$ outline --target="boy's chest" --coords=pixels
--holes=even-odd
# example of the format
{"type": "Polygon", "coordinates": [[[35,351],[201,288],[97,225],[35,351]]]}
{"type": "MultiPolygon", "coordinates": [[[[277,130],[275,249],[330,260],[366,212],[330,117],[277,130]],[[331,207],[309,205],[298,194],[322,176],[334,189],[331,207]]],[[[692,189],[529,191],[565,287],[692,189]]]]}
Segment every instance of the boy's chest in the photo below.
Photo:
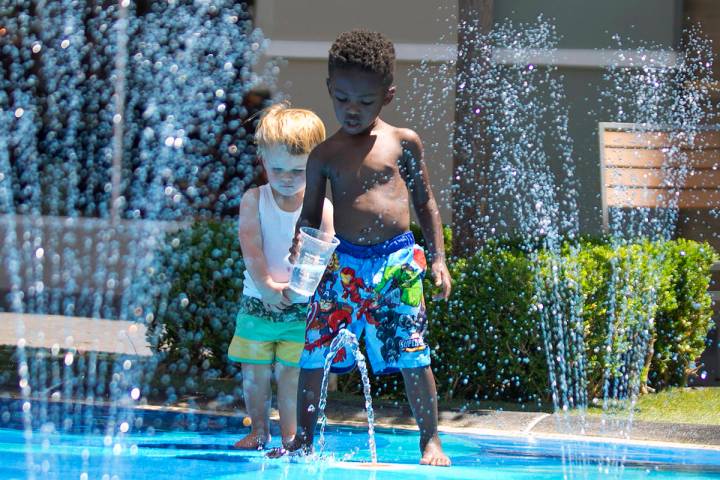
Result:
{"type": "Polygon", "coordinates": [[[400,171],[400,151],[392,148],[384,148],[375,147],[364,156],[356,151],[349,151],[347,155],[343,157],[338,156],[330,162],[328,176],[335,192],[339,186],[345,191],[369,190],[384,185],[393,185],[398,182],[402,182],[400,171]]]}

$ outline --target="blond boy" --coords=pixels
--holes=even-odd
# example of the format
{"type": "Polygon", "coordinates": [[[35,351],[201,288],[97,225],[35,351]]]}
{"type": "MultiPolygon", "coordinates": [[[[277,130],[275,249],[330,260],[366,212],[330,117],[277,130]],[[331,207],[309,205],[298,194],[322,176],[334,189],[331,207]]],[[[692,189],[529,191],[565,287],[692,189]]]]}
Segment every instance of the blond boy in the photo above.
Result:
{"type": "MultiPolygon", "coordinates": [[[[296,398],[300,356],[303,349],[307,299],[294,296],[289,300],[287,293],[290,268],[287,258],[302,206],[306,182],[306,166],[309,154],[325,137],[325,129],[321,120],[311,111],[291,108],[284,104],[278,104],[267,109],[261,117],[256,133],[259,156],[267,173],[268,184],[247,190],[241,201],[239,217],[239,238],[246,267],[244,287],[240,311],[237,316],[235,333],[229,348],[229,358],[242,364],[244,398],[252,426],[251,432],[234,445],[239,449],[264,449],[270,440],[269,419],[273,365],[276,379],[282,441],[285,445],[294,438],[296,427],[296,398]]],[[[332,205],[326,199],[323,213],[321,229],[333,234],[332,205]]]]}

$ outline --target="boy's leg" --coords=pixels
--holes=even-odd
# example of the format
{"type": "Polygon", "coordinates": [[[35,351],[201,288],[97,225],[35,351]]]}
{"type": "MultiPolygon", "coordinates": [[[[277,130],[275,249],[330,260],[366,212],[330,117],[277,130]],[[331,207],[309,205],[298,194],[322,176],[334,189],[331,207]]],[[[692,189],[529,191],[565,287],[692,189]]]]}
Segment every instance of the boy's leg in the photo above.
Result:
{"type": "Polygon", "coordinates": [[[270,441],[269,428],[269,412],[271,396],[271,388],[272,366],[268,364],[256,364],[242,363],[243,383],[243,389],[246,408],[252,422],[250,434],[235,443],[235,448],[244,449],[261,449],[270,441]]]}
{"type": "MultiPolygon", "coordinates": [[[[312,448],[314,430],[317,420],[319,399],[323,373],[323,368],[313,369],[300,368],[297,392],[297,429],[295,437],[290,443],[285,446],[286,450],[291,452],[303,449],[308,453],[312,448]]],[[[282,456],[285,452],[279,449],[273,449],[268,453],[268,457],[275,458],[282,456]]]]}
{"type": "Polygon", "coordinates": [[[307,369],[301,368],[299,377],[297,393],[297,432],[295,438],[295,449],[302,447],[312,447],[315,426],[317,422],[318,412],[318,408],[323,372],[323,368],[313,369],[307,369]]]}
{"type": "Polygon", "coordinates": [[[296,433],[297,407],[297,393],[299,373],[299,368],[276,363],[275,371],[277,387],[277,400],[280,419],[280,426],[283,445],[289,445],[296,433]]]}
{"type": "Polygon", "coordinates": [[[438,414],[436,385],[430,366],[423,367],[402,369],[406,392],[412,411],[421,433],[420,448],[422,453],[421,464],[444,466],[450,466],[450,459],[444,454],[438,434],[438,414]]]}

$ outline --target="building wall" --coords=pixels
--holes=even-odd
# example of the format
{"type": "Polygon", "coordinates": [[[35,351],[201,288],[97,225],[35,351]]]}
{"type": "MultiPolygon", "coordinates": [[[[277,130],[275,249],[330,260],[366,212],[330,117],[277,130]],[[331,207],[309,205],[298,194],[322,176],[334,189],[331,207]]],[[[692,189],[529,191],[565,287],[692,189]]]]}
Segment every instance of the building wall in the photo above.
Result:
{"type": "Polygon", "coordinates": [[[682,8],[681,0],[605,0],[601,1],[555,0],[545,0],[541,2],[532,0],[495,0],[495,20],[507,18],[517,22],[533,22],[541,15],[546,19],[553,21],[557,27],[558,33],[562,36],[559,47],[580,49],[591,48],[617,48],[612,44],[611,37],[614,33],[627,38],[662,44],[669,48],[676,46],[679,39],[682,8]]]}
{"type": "Polygon", "coordinates": [[[422,43],[434,41],[447,31],[448,25],[444,20],[446,12],[455,12],[457,8],[457,0],[444,1],[440,0],[400,0],[367,0],[361,1],[339,0],[257,0],[255,7],[257,25],[263,28],[265,35],[272,39],[309,40],[324,40],[330,42],[341,32],[360,27],[383,32],[395,42],[404,43],[422,43]]]}
{"type": "MultiPolygon", "coordinates": [[[[297,106],[310,108],[317,111],[331,131],[337,128],[325,86],[327,45],[341,32],[356,27],[382,31],[398,44],[398,53],[403,52],[397,66],[398,99],[384,113],[387,121],[416,129],[425,142],[429,166],[444,221],[450,222],[450,185],[452,170],[452,151],[450,143],[454,103],[454,90],[448,87],[454,74],[451,68],[442,69],[442,61],[433,62],[431,68],[421,76],[422,86],[412,86],[411,81],[423,57],[432,54],[438,44],[454,46],[456,32],[452,18],[457,13],[457,0],[389,1],[368,0],[363,2],[344,0],[259,0],[255,6],[257,24],[271,41],[270,53],[291,53],[281,70],[279,88],[297,106]],[[315,53],[299,53],[287,48],[292,45],[315,53]]],[[[680,38],[683,10],[681,0],[607,0],[600,2],[569,0],[495,0],[495,21],[534,22],[540,15],[553,21],[561,38],[560,47],[569,60],[558,66],[564,78],[570,113],[570,134],[574,142],[576,169],[580,186],[579,197],[581,228],[586,233],[598,233],[601,226],[599,160],[597,140],[597,122],[615,120],[611,118],[599,118],[601,81],[606,62],[602,54],[618,47],[612,40],[613,32],[630,39],[622,48],[635,48],[641,41],[667,49],[677,47],[680,38]]],[[[715,0],[687,0],[697,2],[715,0]]]]}

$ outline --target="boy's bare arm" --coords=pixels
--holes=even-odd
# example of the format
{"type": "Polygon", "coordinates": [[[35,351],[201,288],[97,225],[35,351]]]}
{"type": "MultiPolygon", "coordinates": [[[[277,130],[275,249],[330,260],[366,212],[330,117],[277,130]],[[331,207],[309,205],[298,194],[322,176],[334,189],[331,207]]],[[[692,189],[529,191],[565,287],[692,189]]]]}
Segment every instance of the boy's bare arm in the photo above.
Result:
{"type": "Polygon", "coordinates": [[[433,297],[437,299],[448,299],[451,291],[451,281],[445,258],[444,242],[441,217],[432,190],[423,156],[423,147],[420,139],[415,132],[406,129],[401,131],[401,140],[403,151],[400,168],[411,195],[411,199],[417,215],[428,250],[432,276],[436,286],[441,287],[442,293],[433,297]]]}
{"type": "Polygon", "coordinates": [[[279,308],[285,308],[290,303],[281,295],[284,285],[273,281],[269,273],[266,259],[263,250],[263,241],[259,217],[259,190],[255,188],[246,191],[241,200],[239,215],[239,225],[238,236],[245,264],[264,301],[279,308]]]}
{"type": "Polygon", "coordinates": [[[320,229],[325,232],[331,235],[335,235],[334,222],[334,208],[331,202],[325,197],[321,224],[320,229]]]}
{"type": "Polygon", "coordinates": [[[306,187],[303,200],[303,204],[300,216],[296,225],[296,232],[290,252],[290,262],[293,263],[297,255],[298,239],[299,227],[308,226],[314,228],[320,228],[322,221],[326,190],[326,176],[324,173],[324,161],[320,150],[321,146],[318,146],[310,153],[306,169],[306,187]]]}

